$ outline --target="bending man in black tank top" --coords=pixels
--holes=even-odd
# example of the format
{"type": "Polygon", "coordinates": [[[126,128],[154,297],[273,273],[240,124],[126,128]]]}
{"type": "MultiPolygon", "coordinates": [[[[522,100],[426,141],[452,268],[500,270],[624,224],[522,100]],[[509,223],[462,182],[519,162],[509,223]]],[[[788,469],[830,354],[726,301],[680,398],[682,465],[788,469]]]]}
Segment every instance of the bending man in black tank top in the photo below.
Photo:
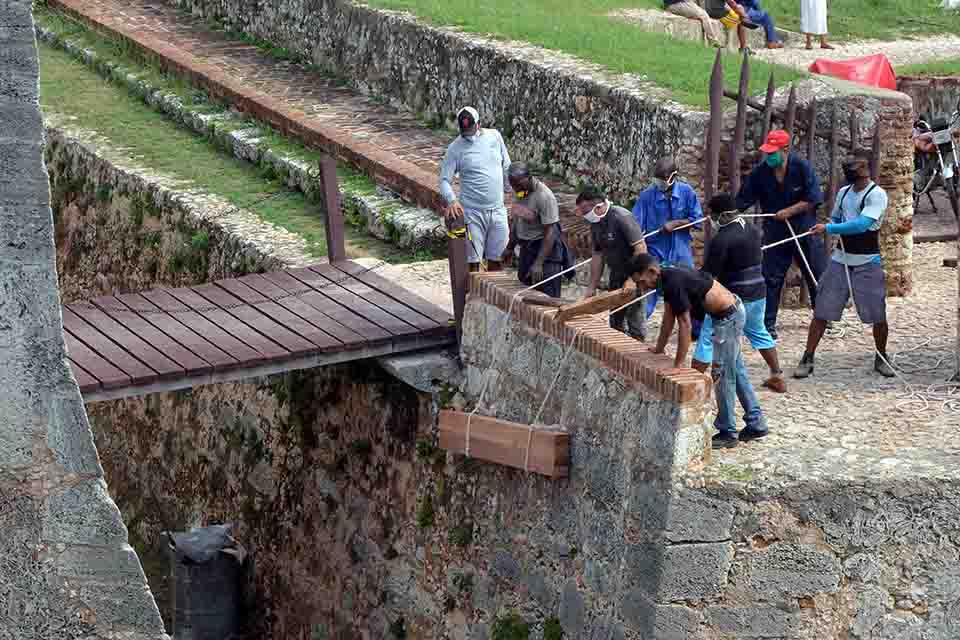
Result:
{"type": "Polygon", "coordinates": [[[677,348],[674,360],[675,367],[685,367],[692,340],[691,331],[693,318],[703,319],[708,313],[713,323],[713,359],[718,410],[715,425],[719,433],[713,437],[713,448],[727,448],[736,446],[738,442],[750,440],[767,435],[767,426],[743,362],[740,343],[746,318],[744,307],[740,299],[708,274],[688,267],[679,266],[661,267],[656,259],[648,254],[641,254],[632,259],[630,269],[631,277],[642,289],[659,289],[665,302],[663,319],[657,343],[651,350],[655,353],[664,353],[675,324],[678,328],[677,348]],[[746,428],[737,436],[735,406],[738,396],[744,409],[746,428]]]}

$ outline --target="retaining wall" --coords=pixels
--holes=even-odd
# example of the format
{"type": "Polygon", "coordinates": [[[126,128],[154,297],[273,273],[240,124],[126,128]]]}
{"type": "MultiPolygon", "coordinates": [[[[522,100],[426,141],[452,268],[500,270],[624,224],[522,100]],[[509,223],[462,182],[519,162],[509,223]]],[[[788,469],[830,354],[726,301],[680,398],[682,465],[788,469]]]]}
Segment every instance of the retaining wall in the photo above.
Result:
{"type": "Polygon", "coordinates": [[[38,104],[38,64],[30,0],[11,0],[0,5],[0,28],[5,42],[0,58],[0,132],[4,160],[0,178],[0,312],[0,486],[0,637],[22,640],[54,640],[128,638],[132,640],[165,639],[162,623],[136,554],[127,542],[127,531],[106,486],[77,385],[67,364],[57,288],[49,187],[43,160],[43,129],[38,104]]]}
{"type": "Polygon", "coordinates": [[[914,109],[917,114],[924,114],[935,117],[949,117],[957,108],[960,97],[960,77],[940,77],[904,76],[898,78],[897,83],[898,90],[910,96],[914,103],[914,109]]]}

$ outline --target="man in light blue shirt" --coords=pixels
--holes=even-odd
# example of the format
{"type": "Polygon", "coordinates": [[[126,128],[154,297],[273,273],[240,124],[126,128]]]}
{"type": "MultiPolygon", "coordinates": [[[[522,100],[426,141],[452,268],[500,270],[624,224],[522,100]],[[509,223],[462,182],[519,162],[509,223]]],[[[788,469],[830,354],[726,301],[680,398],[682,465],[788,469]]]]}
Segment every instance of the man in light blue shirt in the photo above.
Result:
{"type": "Polygon", "coordinates": [[[481,128],[477,111],[472,107],[464,107],[456,114],[460,135],[449,145],[441,165],[440,178],[440,191],[448,206],[445,216],[453,219],[464,217],[468,235],[467,252],[470,271],[477,271],[485,258],[489,271],[501,271],[501,258],[509,240],[509,229],[507,213],[504,203],[504,191],[510,187],[507,176],[511,161],[501,134],[496,129],[481,128]],[[460,179],[460,197],[454,193],[453,180],[458,174],[460,179]]]}
{"type": "Polygon", "coordinates": [[[879,232],[888,201],[886,192],[873,182],[870,176],[870,152],[858,150],[844,162],[844,172],[848,185],[838,191],[830,224],[817,224],[811,229],[814,234],[830,233],[840,237],[828,268],[820,278],[813,319],[809,329],[806,350],[794,374],[798,378],[805,378],[813,373],[815,351],[825,331],[828,322],[839,321],[849,298],[851,285],[858,315],[863,323],[873,325],[873,334],[877,353],[874,360],[874,371],[886,377],[893,377],[895,373],[890,366],[886,351],[888,332],[885,302],[885,279],[880,256],[879,232]]]}
{"type": "MultiPolygon", "coordinates": [[[[655,235],[646,238],[647,251],[662,263],[694,267],[691,245],[691,230],[702,227],[702,223],[680,230],[676,228],[701,220],[703,215],[698,197],[690,185],[678,179],[675,162],[670,158],[662,158],[657,163],[654,170],[653,184],[640,194],[633,208],[633,213],[645,236],[657,230],[655,235]]],[[[659,295],[655,294],[647,298],[647,317],[653,314],[659,295]]]]}

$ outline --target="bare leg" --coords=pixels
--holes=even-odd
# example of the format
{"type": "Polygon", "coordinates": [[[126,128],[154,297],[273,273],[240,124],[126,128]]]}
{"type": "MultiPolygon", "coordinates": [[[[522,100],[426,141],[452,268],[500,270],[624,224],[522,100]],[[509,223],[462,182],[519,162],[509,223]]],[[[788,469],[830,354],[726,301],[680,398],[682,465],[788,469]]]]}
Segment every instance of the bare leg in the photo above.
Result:
{"type": "Polygon", "coordinates": [[[806,347],[806,353],[810,354],[814,354],[816,349],[824,334],[827,326],[827,321],[814,318],[811,323],[808,333],[808,337],[806,347]]]}
{"type": "Polygon", "coordinates": [[[737,29],[737,35],[739,43],[739,47],[741,51],[747,48],[746,31],[745,27],[742,24],[738,24],[737,29]]]}
{"type": "Polygon", "coordinates": [[[782,373],[779,364],[778,356],[776,348],[772,348],[770,349],[763,349],[759,350],[760,353],[770,370],[771,374],[777,374],[782,373]]]}
{"type": "Polygon", "coordinates": [[[876,348],[886,358],[886,352],[888,336],[888,323],[887,322],[874,324],[872,329],[876,348]]]}
{"type": "Polygon", "coordinates": [[[806,38],[806,49],[810,50],[811,48],[812,50],[812,35],[810,34],[805,34],[806,38]]]}

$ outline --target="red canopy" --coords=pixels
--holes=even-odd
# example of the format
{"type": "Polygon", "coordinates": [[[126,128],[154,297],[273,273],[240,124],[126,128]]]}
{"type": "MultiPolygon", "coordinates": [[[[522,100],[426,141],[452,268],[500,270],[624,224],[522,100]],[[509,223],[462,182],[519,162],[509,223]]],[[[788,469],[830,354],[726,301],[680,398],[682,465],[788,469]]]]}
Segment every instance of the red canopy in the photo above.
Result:
{"type": "Polygon", "coordinates": [[[893,90],[897,89],[896,79],[894,70],[886,57],[883,53],[864,57],[839,61],[824,59],[817,59],[808,69],[813,73],[827,75],[859,83],[893,90]]]}

